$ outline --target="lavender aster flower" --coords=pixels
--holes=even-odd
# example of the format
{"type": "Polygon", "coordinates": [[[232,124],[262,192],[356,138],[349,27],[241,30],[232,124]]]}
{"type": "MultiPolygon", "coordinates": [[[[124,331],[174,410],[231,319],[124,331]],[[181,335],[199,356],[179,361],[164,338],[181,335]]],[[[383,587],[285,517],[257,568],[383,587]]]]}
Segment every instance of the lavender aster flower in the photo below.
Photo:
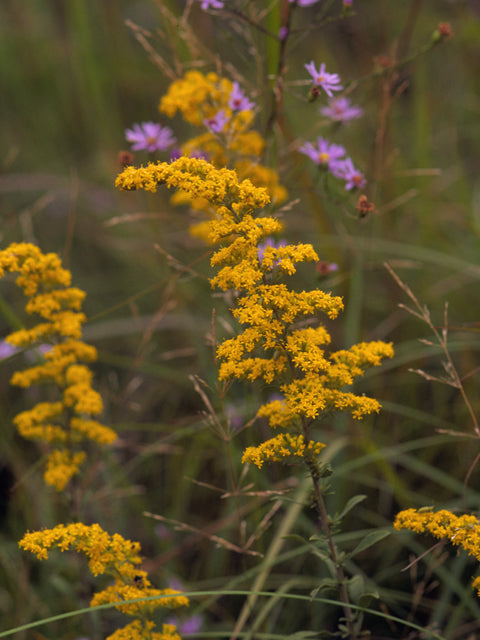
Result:
{"type": "Polygon", "coordinates": [[[205,126],[213,132],[218,133],[222,132],[226,124],[228,123],[229,119],[224,110],[219,110],[213,117],[205,119],[204,122],[205,126]]]}
{"type": "Polygon", "coordinates": [[[334,121],[343,122],[347,122],[359,118],[363,115],[363,109],[357,106],[352,106],[349,99],[345,97],[330,98],[328,106],[323,107],[319,110],[323,115],[334,121]]]}
{"type": "Polygon", "coordinates": [[[320,166],[324,166],[331,170],[332,164],[334,164],[347,153],[344,148],[340,145],[330,143],[322,137],[317,137],[317,146],[315,147],[312,143],[308,142],[302,145],[298,151],[306,155],[316,164],[320,166]]]}
{"type": "Polygon", "coordinates": [[[167,619],[167,623],[175,625],[182,636],[185,635],[189,635],[197,633],[201,629],[203,622],[202,615],[193,615],[187,618],[180,622],[176,616],[171,616],[167,619]]]}
{"type": "Polygon", "coordinates": [[[325,63],[322,63],[318,71],[316,70],[315,63],[312,61],[304,66],[312,77],[315,86],[322,88],[329,97],[332,97],[332,92],[341,90],[343,88],[338,74],[333,74],[325,72],[325,63]]]}
{"type": "Polygon", "coordinates": [[[325,276],[333,272],[337,271],[339,267],[337,263],[330,263],[327,261],[319,261],[316,265],[316,270],[320,275],[325,276]]]}
{"type": "Polygon", "coordinates": [[[225,414],[229,425],[232,431],[236,432],[240,430],[244,423],[244,419],[240,407],[232,403],[225,404],[225,414]]]}
{"type": "Polygon", "coordinates": [[[149,152],[160,151],[164,151],[174,144],[176,140],[170,128],[166,126],[164,127],[158,123],[148,122],[140,124],[134,124],[132,129],[125,129],[125,136],[128,142],[132,143],[132,151],[145,150],[149,152]]]}
{"type": "MultiPolygon", "coordinates": [[[[284,247],[288,244],[285,240],[281,240],[277,243],[275,243],[274,239],[268,236],[265,241],[258,244],[257,249],[257,258],[261,264],[263,260],[265,255],[265,250],[268,246],[276,249],[279,248],[284,247]]],[[[277,266],[281,260],[274,260],[273,267],[277,266]]]]}
{"type": "Polygon", "coordinates": [[[337,177],[346,181],[345,189],[348,190],[355,188],[361,189],[365,187],[366,183],[364,175],[354,167],[352,160],[349,157],[342,161],[337,161],[331,168],[332,173],[337,177]]]}
{"type": "Polygon", "coordinates": [[[211,8],[214,9],[222,9],[224,6],[224,1],[226,0],[199,0],[201,3],[201,8],[204,10],[211,8]]]}
{"type": "Polygon", "coordinates": [[[247,99],[247,98],[237,82],[233,82],[233,88],[230,94],[228,104],[230,108],[234,111],[239,111],[250,110],[254,108],[255,104],[247,99]]]}
{"type": "MultiPolygon", "coordinates": [[[[297,6],[303,7],[310,6],[319,1],[317,0],[297,0],[297,6]]],[[[294,2],[296,0],[289,0],[290,2],[294,2]]]]}
{"type": "MultiPolygon", "coordinates": [[[[169,161],[172,162],[185,155],[180,148],[176,147],[171,150],[170,154],[169,161]]],[[[194,150],[189,153],[189,158],[194,158],[208,160],[208,155],[204,152],[200,150],[194,150]]]]}
{"type": "Polygon", "coordinates": [[[8,358],[17,353],[19,350],[18,348],[10,344],[4,340],[0,340],[0,360],[3,360],[8,358]]]}
{"type": "Polygon", "coordinates": [[[197,633],[201,628],[203,621],[202,617],[199,615],[193,615],[188,618],[181,623],[179,628],[181,635],[187,635],[197,633]]]}

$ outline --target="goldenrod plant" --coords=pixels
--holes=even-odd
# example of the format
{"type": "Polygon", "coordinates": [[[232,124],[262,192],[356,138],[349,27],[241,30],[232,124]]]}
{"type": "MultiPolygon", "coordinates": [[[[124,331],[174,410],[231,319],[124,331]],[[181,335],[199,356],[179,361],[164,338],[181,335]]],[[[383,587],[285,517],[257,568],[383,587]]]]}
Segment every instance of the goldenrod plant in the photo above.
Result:
{"type": "MultiPolygon", "coordinates": [[[[418,534],[428,534],[440,540],[449,543],[455,547],[459,547],[480,561],[480,523],[477,516],[464,514],[456,515],[449,510],[443,509],[436,512],[430,507],[425,507],[418,509],[411,508],[404,510],[397,514],[394,524],[396,530],[406,529],[418,534]]],[[[480,597],[480,576],[473,579],[472,586],[480,597]]]]}
{"type": "Polygon", "coordinates": [[[46,457],[45,482],[59,491],[63,491],[69,482],[79,471],[86,458],[85,444],[90,441],[102,445],[112,444],[117,438],[114,430],[92,418],[103,412],[103,404],[100,395],[91,387],[92,373],[87,365],[80,363],[96,361],[97,350],[82,341],[82,326],[87,318],[80,309],[86,293],[75,287],[71,287],[71,273],[63,268],[59,257],[53,253],[45,254],[35,245],[27,243],[15,243],[0,252],[0,278],[7,273],[18,273],[16,283],[28,298],[25,311],[29,314],[40,317],[41,321],[31,328],[18,330],[8,335],[4,340],[12,346],[24,349],[43,346],[42,362],[24,370],[15,372],[10,383],[26,389],[32,386],[53,384],[58,390],[56,400],[39,402],[31,409],[21,412],[13,420],[19,432],[24,438],[42,441],[48,444],[50,450],[46,457]]]}
{"type": "Polygon", "coordinates": [[[107,575],[113,580],[113,584],[94,594],[90,603],[92,607],[112,603],[120,611],[136,618],[133,622],[109,635],[107,640],[181,640],[174,625],[164,624],[161,631],[153,631],[156,625],[151,619],[152,614],[157,607],[173,609],[189,605],[189,600],[178,591],[173,589],[160,590],[153,587],[146,572],[137,566],[142,562],[139,543],[127,540],[117,533],[110,535],[97,524],[87,525],[80,523],[73,523],[68,525],[58,525],[54,528],[27,533],[19,543],[21,548],[35,554],[40,561],[48,559],[49,551],[56,548],[63,552],[72,549],[85,555],[88,559],[89,569],[94,576],[107,575]],[[138,600],[140,602],[121,604],[121,601],[138,600]],[[161,596],[154,600],[152,596],[161,596]]]}
{"type": "MultiPolygon", "coordinates": [[[[81,465],[86,462],[85,444],[89,441],[102,445],[110,444],[116,440],[116,433],[110,428],[92,419],[103,411],[101,396],[91,387],[92,371],[79,361],[92,362],[97,358],[96,349],[82,341],[82,325],[87,318],[80,310],[86,293],[71,285],[71,273],[62,267],[60,258],[54,253],[45,254],[35,245],[27,243],[15,243],[0,252],[0,276],[10,273],[19,273],[15,281],[29,299],[26,308],[27,314],[37,314],[43,321],[28,329],[21,329],[6,336],[7,343],[18,348],[37,347],[44,344],[44,362],[15,373],[10,383],[27,389],[34,384],[53,384],[58,390],[59,400],[38,403],[34,408],[20,413],[13,419],[21,436],[46,442],[52,450],[48,453],[44,480],[59,492],[66,491],[70,480],[80,472],[81,465]]],[[[179,640],[175,625],[165,624],[161,632],[152,631],[156,624],[148,618],[156,607],[176,608],[187,605],[189,600],[173,589],[161,590],[153,588],[145,571],[137,567],[141,562],[139,543],[126,540],[118,533],[109,536],[98,524],[87,525],[79,522],[66,525],[60,524],[54,528],[27,533],[19,543],[20,547],[33,553],[41,560],[48,558],[48,552],[52,547],[65,551],[72,548],[88,557],[92,575],[109,575],[115,580],[112,585],[95,594],[91,601],[91,606],[156,596],[161,598],[135,604],[116,605],[119,610],[138,619],[110,635],[110,640],[144,639],[149,640],[179,640]]]]}
{"type": "Polygon", "coordinates": [[[350,605],[346,580],[333,537],[320,484],[321,471],[318,455],[325,445],[315,440],[312,432],[316,422],[335,411],[349,411],[356,420],[381,408],[377,400],[344,390],[369,367],[380,365],[383,358],[393,356],[393,345],[379,341],[355,345],[349,349],[326,353],[325,347],[330,341],[330,335],[324,326],[316,322],[315,317],[321,312],[333,320],[343,308],[342,299],[320,290],[296,292],[281,280],[296,273],[296,264],[320,260],[311,245],[264,246],[264,240],[284,229],[279,220],[271,216],[257,215],[255,211],[266,206],[270,199],[267,190],[253,186],[249,180],[240,181],[234,171],[224,169],[218,170],[204,160],[183,157],[170,163],[150,164],[146,167],[128,167],[117,177],[116,186],[128,190],[141,188],[154,192],[161,183],[170,188],[180,188],[193,198],[202,197],[216,210],[216,217],[208,223],[208,240],[217,247],[210,261],[217,272],[211,279],[211,286],[229,292],[235,302],[232,313],[244,330],[237,336],[225,340],[218,346],[216,354],[219,364],[219,380],[226,381],[235,379],[253,382],[260,380],[281,392],[282,397],[262,406],[256,415],[267,418],[272,429],[283,429],[281,433],[255,447],[248,447],[242,459],[261,468],[265,461],[286,461],[297,458],[304,462],[312,478],[318,515],[328,541],[336,572],[348,632],[353,639],[360,633],[361,619],[353,614],[350,605]]]}

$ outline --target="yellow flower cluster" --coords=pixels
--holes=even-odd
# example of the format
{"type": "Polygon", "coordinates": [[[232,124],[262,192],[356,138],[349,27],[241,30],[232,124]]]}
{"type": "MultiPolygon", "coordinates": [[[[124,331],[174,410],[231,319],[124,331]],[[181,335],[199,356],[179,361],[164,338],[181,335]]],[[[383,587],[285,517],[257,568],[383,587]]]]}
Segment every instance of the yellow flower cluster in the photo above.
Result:
{"type": "Polygon", "coordinates": [[[219,110],[223,110],[230,121],[230,125],[239,131],[246,131],[254,119],[254,114],[251,109],[234,112],[229,105],[229,100],[234,85],[229,79],[220,77],[214,72],[210,72],[205,75],[195,69],[186,72],[184,76],[171,84],[167,92],[161,99],[159,107],[160,112],[172,118],[178,110],[187,122],[195,126],[202,126],[204,121],[217,115],[219,110]]]}
{"type": "MultiPolygon", "coordinates": [[[[225,124],[222,130],[218,132],[210,130],[203,132],[184,143],[181,148],[182,155],[190,157],[200,153],[205,154],[213,165],[218,168],[229,166],[234,168],[240,179],[248,179],[256,186],[266,188],[273,203],[278,204],[284,201],[287,196],[286,189],[281,185],[276,171],[259,163],[266,144],[261,135],[251,128],[255,115],[251,108],[236,110],[231,107],[231,98],[234,85],[231,81],[212,72],[204,74],[196,70],[190,70],[181,78],[173,82],[160,102],[159,111],[172,118],[179,111],[185,121],[198,128],[205,128],[205,123],[219,114],[225,118],[225,124]]],[[[211,214],[210,201],[206,198],[193,197],[184,190],[174,195],[171,201],[175,204],[189,203],[193,208],[211,214]]],[[[192,226],[191,233],[208,241],[206,224],[201,222],[192,226]]]]}
{"type": "Polygon", "coordinates": [[[120,534],[109,535],[98,524],[86,525],[80,522],[67,525],[61,524],[52,529],[27,533],[19,543],[20,547],[35,554],[40,560],[47,559],[49,550],[56,548],[63,552],[72,549],[88,557],[90,571],[94,576],[106,574],[114,577],[114,584],[95,594],[89,605],[93,607],[98,605],[157,596],[168,596],[161,598],[135,603],[115,605],[117,609],[128,615],[141,618],[115,632],[107,640],[135,639],[140,638],[162,640],[180,640],[174,625],[164,625],[162,633],[151,631],[156,625],[146,619],[157,607],[176,608],[189,605],[188,598],[178,591],[171,589],[158,590],[152,587],[146,572],[137,567],[142,562],[139,543],[124,539],[120,534]]]}
{"type": "MultiPolygon", "coordinates": [[[[222,234],[230,239],[229,244],[216,252],[210,262],[220,270],[211,282],[213,286],[236,291],[237,303],[232,315],[245,327],[238,336],[224,341],[217,349],[220,380],[245,379],[251,382],[260,378],[268,384],[277,383],[284,397],[283,401],[275,400],[260,408],[258,415],[267,418],[271,427],[280,427],[299,436],[307,429],[312,421],[329,412],[347,410],[357,419],[380,409],[378,400],[344,390],[369,367],[379,365],[384,357],[393,357],[393,345],[382,342],[359,343],[348,350],[341,350],[327,354],[324,347],[330,343],[330,335],[322,325],[298,328],[298,323],[322,312],[333,320],[344,307],[341,299],[319,290],[295,292],[277,281],[280,276],[294,274],[298,263],[319,260],[312,246],[304,244],[280,247],[266,246],[259,258],[258,243],[265,235],[265,229],[278,231],[274,224],[267,225],[262,218],[244,215],[240,221],[226,210],[222,216],[221,225],[228,233],[222,234]]],[[[291,449],[284,446],[284,440],[274,438],[256,448],[248,448],[245,459],[261,466],[266,459],[275,460],[292,455],[291,449]]],[[[220,226],[214,220],[211,229],[220,226]]]]}
{"type": "Polygon", "coordinates": [[[262,467],[265,461],[281,461],[293,457],[304,459],[307,453],[317,456],[325,446],[323,443],[310,441],[306,447],[303,435],[294,435],[288,434],[279,434],[256,447],[248,447],[245,451],[242,458],[243,463],[249,462],[255,464],[258,468],[262,467]]]}
{"type": "MultiPolygon", "coordinates": [[[[417,510],[412,508],[399,512],[394,520],[394,529],[407,529],[419,533],[427,533],[439,539],[445,540],[456,546],[463,548],[470,555],[480,561],[480,521],[476,516],[463,514],[458,516],[447,510],[442,510],[435,512],[428,509],[417,510]]],[[[472,585],[476,590],[480,597],[480,576],[473,581],[472,585]]]]}
{"type": "MultiPolygon", "coordinates": [[[[163,163],[138,169],[129,166],[117,179],[117,186],[124,189],[137,188],[155,190],[159,183],[182,189],[191,197],[201,196],[207,199],[215,212],[215,218],[207,223],[209,241],[221,244],[210,260],[217,273],[211,280],[212,287],[233,291],[236,302],[233,314],[244,329],[237,337],[225,340],[217,349],[220,379],[262,380],[269,384],[276,383],[283,394],[283,401],[275,400],[261,407],[257,415],[267,417],[271,427],[282,427],[288,432],[255,448],[249,448],[245,458],[260,466],[266,461],[295,456],[311,456],[310,437],[304,440],[310,444],[306,448],[303,438],[313,420],[328,412],[347,410],[357,419],[379,410],[380,404],[374,399],[343,390],[369,367],[379,365],[384,357],[393,357],[392,344],[381,342],[360,343],[348,349],[327,354],[324,347],[330,343],[330,335],[322,325],[299,328],[298,322],[312,321],[312,316],[323,313],[333,320],[343,308],[342,299],[319,290],[295,292],[277,280],[283,276],[294,275],[298,263],[315,261],[319,259],[311,245],[265,246],[259,252],[259,245],[269,236],[282,230],[281,222],[272,217],[255,216],[255,211],[269,202],[266,191],[253,186],[249,180],[240,181],[234,171],[219,170],[201,160],[182,158],[170,164],[163,163]]],[[[323,445],[317,443],[312,445],[316,453],[323,445]]]]}
{"type": "Polygon", "coordinates": [[[39,315],[42,321],[30,329],[21,329],[7,336],[6,341],[17,347],[37,346],[41,342],[49,346],[42,363],[15,373],[11,380],[11,384],[25,388],[41,383],[53,383],[60,389],[60,398],[56,401],[39,403],[31,409],[20,413],[13,420],[20,434],[25,438],[43,440],[55,448],[48,454],[44,476],[46,483],[62,491],[85,459],[85,452],[75,450],[87,439],[102,445],[111,444],[116,438],[115,431],[90,418],[101,413],[103,409],[101,397],[91,386],[92,374],[88,367],[78,362],[93,362],[97,356],[95,348],[81,341],[82,326],[87,318],[80,310],[85,295],[83,291],[71,286],[71,273],[63,268],[59,257],[55,253],[43,254],[38,247],[28,243],[15,243],[0,252],[0,278],[7,273],[18,273],[16,283],[29,299],[26,308],[27,313],[39,315]]]}
{"type": "Polygon", "coordinates": [[[163,624],[162,632],[158,632],[152,631],[155,625],[150,621],[144,622],[139,620],[135,620],[123,628],[116,631],[108,637],[108,640],[181,640],[181,638],[176,631],[175,625],[167,624],[163,624]]]}
{"type": "Polygon", "coordinates": [[[144,167],[127,167],[116,179],[115,186],[125,190],[142,189],[156,193],[158,186],[164,184],[169,188],[181,189],[188,193],[192,198],[199,197],[207,199],[214,208],[226,205],[236,211],[239,216],[264,206],[269,202],[269,197],[265,189],[254,187],[251,182],[247,180],[240,182],[235,172],[227,169],[216,169],[209,163],[201,159],[182,157],[170,163],[151,163],[144,167]]]}

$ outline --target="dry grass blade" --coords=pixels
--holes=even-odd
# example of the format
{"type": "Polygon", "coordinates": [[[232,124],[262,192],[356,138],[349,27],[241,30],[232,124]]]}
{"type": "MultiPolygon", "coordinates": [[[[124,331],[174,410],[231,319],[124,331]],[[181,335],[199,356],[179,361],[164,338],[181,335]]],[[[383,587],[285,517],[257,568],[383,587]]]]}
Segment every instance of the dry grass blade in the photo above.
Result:
{"type": "Polygon", "coordinates": [[[134,36],[148,54],[150,59],[162,72],[166,77],[173,81],[177,78],[177,75],[160,54],[153,48],[148,39],[153,35],[150,32],[144,29],[128,18],[125,22],[126,26],[131,30],[134,36]]]}

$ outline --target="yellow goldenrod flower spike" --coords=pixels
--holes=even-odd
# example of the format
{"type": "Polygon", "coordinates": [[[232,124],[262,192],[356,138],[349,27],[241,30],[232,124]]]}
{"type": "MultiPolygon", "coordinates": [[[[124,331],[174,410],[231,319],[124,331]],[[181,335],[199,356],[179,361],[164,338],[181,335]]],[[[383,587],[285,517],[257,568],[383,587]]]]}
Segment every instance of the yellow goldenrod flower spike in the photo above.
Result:
{"type": "Polygon", "coordinates": [[[58,388],[60,397],[54,402],[41,402],[31,409],[20,413],[13,420],[20,434],[25,438],[43,440],[53,447],[47,458],[44,476],[46,483],[60,491],[64,489],[72,477],[77,474],[87,454],[80,447],[87,439],[102,445],[111,444],[116,438],[115,431],[91,418],[100,414],[103,409],[101,396],[91,388],[92,374],[88,367],[78,361],[91,362],[97,359],[96,348],[81,342],[82,326],[86,319],[80,308],[86,294],[79,289],[71,286],[71,273],[63,268],[59,257],[54,253],[43,254],[39,248],[29,243],[15,243],[0,252],[0,278],[6,273],[19,273],[16,283],[29,299],[26,306],[27,314],[38,315],[43,321],[29,329],[20,329],[7,336],[6,341],[15,346],[22,347],[39,346],[41,341],[47,349],[42,363],[14,373],[11,384],[25,388],[42,383],[54,383],[58,388]]]}
{"type": "Polygon", "coordinates": [[[105,640],[181,640],[181,638],[176,631],[175,625],[167,624],[163,624],[162,632],[158,632],[152,631],[155,625],[150,621],[145,621],[136,620],[123,628],[116,631],[105,640]]]}
{"type": "Polygon", "coordinates": [[[306,447],[302,435],[280,434],[255,447],[248,447],[245,451],[242,458],[242,462],[249,462],[255,464],[258,468],[262,467],[265,461],[281,461],[285,459],[298,458],[303,459],[307,452],[314,455],[318,455],[325,446],[323,443],[310,441],[306,447]]]}
{"type": "MultiPolygon", "coordinates": [[[[480,521],[476,516],[464,514],[458,516],[447,510],[442,510],[435,512],[429,510],[409,508],[397,514],[394,523],[394,528],[398,530],[407,529],[417,533],[427,533],[438,539],[444,540],[455,546],[463,548],[467,553],[480,561],[480,521]]],[[[473,580],[472,586],[480,597],[480,576],[473,580]]]]}
{"type": "Polygon", "coordinates": [[[128,540],[116,533],[111,535],[104,531],[98,524],[86,525],[80,522],[67,525],[61,524],[52,529],[27,533],[19,543],[20,547],[34,554],[41,560],[47,559],[49,551],[56,548],[63,552],[72,549],[86,556],[91,573],[95,576],[106,574],[112,576],[114,583],[94,595],[90,603],[91,608],[98,605],[156,596],[168,596],[157,599],[134,603],[116,605],[116,608],[126,614],[141,618],[112,634],[107,640],[126,638],[168,638],[180,640],[174,625],[164,625],[162,632],[151,632],[156,624],[145,619],[160,607],[172,609],[189,605],[188,598],[178,591],[171,589],[160,590],[153,587],[146,572],[137,567],[142,561],[139,543],[128,540]],[[137,635],[131,636],[134,631],[137,635]]]}
{"type": "Polygon", "coordinates": [[[215,210],[215,218],[207,223],[210,242],[221,244],[211,258],[211,265],[217,269],[217,274],[211,278],[212,286],[233,293],[236,302],[232,312],[243,329],[236,337],[224,340],[217,348],[220,380],[241,379],[252,381],[260,379],[269,384],[276,383],[284,398],[270,402],[259,409],[258,416],[266,417],[273,428],[282,428],[288,432],[249,450],[244,460],[253,462],[260,468],[266,460],[275,460],[294,455],[306,458],[318,452],[323,445],[306,446],[300,441],[313,421],[332,411],[349,411],[356,420],[380,410],[380,403],[374,399],[344,390],[369,367],[379,365],[384,358],[393,356],[393,345],[381,341],[357,344],[348,349],[327,353],[325,347],[330,343],[330,335],[322,325],[301,328],[297,325],[322,312],[332,320],[344,309],[341,298],[319,290],[297,292],[278,282],[279,278],[295,274],[297,263],[318,261],[318,256],[310,244],[263,247],[260,254],[260,244],[270,235],[281,231],[282,224],[272,216],[256,216],[256,210],[266,205],[269,200],[265,191],[254,187],[248,180],[240,182],[233,170],[218,169],[201,159],[181,158],[171,164],[163,163],[138,169],[129,166],[116,180],[120,188],[143,188],[154,191],[160,183],[180,189],[192,198],[201,197],[215,210]]]}
{"type": "MultiPolygon", "coordinates": [[[[179,147],[184,157],[205,157],[217,168],[228,166],[235,170],[239,180],[249,179],[255,187],[265,187],[273,204],[278,205],[287,199],[287,191],[280,183],[277,171],[260,163],[266,144],[262,136],[252,128],[255,116],[254,103],[249,100],[237,83],[213,73],[204,74],[197,70],[190,70],[182,77],[172,83],[167,92],[162,98],[159,106],[160,112],[172,118],[178,111],[185,121],[199,129],[199,133],[185,142],[179,147]],[[222,124],[216,127],[210,125],[220,117],[222,124]]],[[[207,198],[194,197],[183,191],[179,191],[171,199],[172,204],[188,204],[197,211],[203,211],[206,217],[210,218],[212,214],[211,205],[207,198]]],[[[205,220],[191,226],[190,233],[209,243],[215,242],[206,231],[205,220]]]]}
{"type": "Polygon", "coordinates": [[[216,169],[206,161],[201,159],[182,157],[170,163],[150,163],[145,167],[128,167],[117,177],[115,185],[121,189],[126,190],[144,189],[155,193],[159,185],[164,184],[169,188],[173,188],[185,191],[190,197],[199,198],[205,198],[213,207],[222,205],[237,210],[239,215],[265,206],[270,201],[267,190],[255,187],[249,180],[239,181],[235,172],[227,169],[216,169]]]}

